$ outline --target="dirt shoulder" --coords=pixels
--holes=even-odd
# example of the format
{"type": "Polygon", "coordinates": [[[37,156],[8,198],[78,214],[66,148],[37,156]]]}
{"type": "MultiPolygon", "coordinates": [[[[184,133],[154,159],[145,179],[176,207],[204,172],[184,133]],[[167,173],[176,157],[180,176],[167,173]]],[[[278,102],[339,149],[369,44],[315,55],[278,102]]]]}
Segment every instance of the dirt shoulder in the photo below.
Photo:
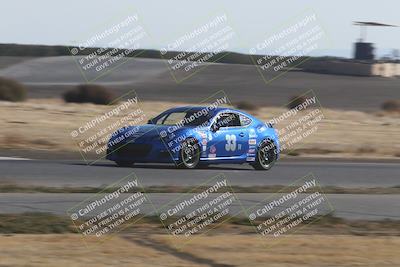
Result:
{"type": "Polygon", "coordinates": [[[233,234],[222,234],[210,236],[200,236],[193,242],[179,250],[172,244],[168,236],[148,233],[121,235],[99,245],[95,242],[94,238],[87,238],[83,241],[80,235],[71,234],[27,235],[16,235],[0,236],[0,263],[5,266],[144,266],[267,266],[281,267],[294,266],[395,266],[400,265],[400,256],[397,250],[400,245],[400,237],[378,237],[337,235],[333,236],[317,235],[295,235],[284,237],[275,246],[266,247],[257,235],[233,234]]]}
{"type": "MultiPolygon", "coordinates": [[[[92,119],[109,111],[113,107],[88,104],[68,104],[56,99],[37,99],[22,103],[0,102],[0,149],[27,149],[40,151],[69,152],[79,152],[76,141],[71,138],[70,133],[92,119]]],[[[318,129],[312,134],[297,144],[289,154],[293,156],[333,157],[382,158],[399,158],[400,143],[397,136],[400,131],[400,116],[393,114],[354,112],[323,109],[325,118],[318,125],[318,129]]],[[[140,106],[145,116],[144,121],[171,107],[189,105],[185,103],[159,102],[141,102],[140,106]]],[[[248,112],[265,121],[281,114],[287,110],[280,108],[271,108],[266,107],[248,112]]],[[[121,119],[116,116],[108,123],[121,119]]]]}
{"type": "Polygon", "coordinates": [[[150,266],[267,266],[279,266],[396,266],[400,264],[398,249],[400,245],[399,224],[395,221],[349,221],[327,216],[318,221],[301,227],[292,234],[287,234],[276,237],[261,237],[253,228],[239,219],[235,219],[205,233],[187,237],[178,237],[169,235],[156,217],[145,218],[114,235],[107,236],[100,240],[94,236],[84,236],[72,228],[72,223],[68,218],[47,214],[34,214],[14,215],[0,215],[0,266],[7,266],[150,266]]]}

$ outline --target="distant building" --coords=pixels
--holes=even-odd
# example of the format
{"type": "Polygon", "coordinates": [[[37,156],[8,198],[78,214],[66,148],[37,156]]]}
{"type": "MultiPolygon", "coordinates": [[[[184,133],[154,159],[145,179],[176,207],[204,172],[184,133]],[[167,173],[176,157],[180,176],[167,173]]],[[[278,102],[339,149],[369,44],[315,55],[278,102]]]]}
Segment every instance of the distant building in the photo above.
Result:
{"type": "Polygon", "coordinates": [[[360,42],[356,42],[355,44],[355,48],[354,59],[359,60],[373,60],[375,59],[373,43],[360,42]]]}
{"type": "Polygon", "coordinates": [[[370,76],[393,77],[400,77],[400,64],[397,62],[364,61],[347,60],[331,59],[313,59],[303,63],[300,67],[305,71],[310,72],[329,74],[343,75],[360,76],[370,76]]]}

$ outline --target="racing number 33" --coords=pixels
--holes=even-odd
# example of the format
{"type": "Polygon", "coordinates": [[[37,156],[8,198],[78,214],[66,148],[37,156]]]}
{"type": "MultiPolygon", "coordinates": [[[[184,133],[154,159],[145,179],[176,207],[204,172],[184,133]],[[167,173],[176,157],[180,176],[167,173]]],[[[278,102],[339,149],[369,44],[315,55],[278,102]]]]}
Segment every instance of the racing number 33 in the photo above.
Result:
{"type": "Polygon", "coordinates": [[[226,135],[226,140],[227,142],[225,146],[226,151],[235,151],[236,149],[236,135],[228,135],[230,134],[226,135]]]}

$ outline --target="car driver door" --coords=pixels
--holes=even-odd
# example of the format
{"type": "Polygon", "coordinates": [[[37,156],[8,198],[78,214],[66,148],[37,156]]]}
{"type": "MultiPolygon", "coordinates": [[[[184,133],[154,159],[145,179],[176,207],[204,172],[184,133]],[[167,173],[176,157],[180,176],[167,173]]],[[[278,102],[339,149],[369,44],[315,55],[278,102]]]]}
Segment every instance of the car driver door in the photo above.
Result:
{"type": "Polygon", "coordinates": [[[208,146],[209,152],[209,156],[219,158],[239,157],[246,153],[248,149],[248,132],[246,128],[241,126],[239,115],[237,113],[229,112],[224,113],[220,113],[214,121],[214,122],[211,126],[211,133],[212,140],[209,140],[209,144],[208,146]]]}

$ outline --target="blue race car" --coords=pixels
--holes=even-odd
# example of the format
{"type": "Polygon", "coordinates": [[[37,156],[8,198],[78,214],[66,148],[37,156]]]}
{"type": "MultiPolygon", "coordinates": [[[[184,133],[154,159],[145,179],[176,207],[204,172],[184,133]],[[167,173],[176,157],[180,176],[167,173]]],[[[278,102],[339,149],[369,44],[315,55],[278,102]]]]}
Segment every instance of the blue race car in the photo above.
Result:
{"type": "Polygon", "coordinates": [[[190,169],[210,164],[231,163],[239,164],[248,163],[258,170],[269,170],[279,157],[279,143],[277,133],[271,124],[263,122],[244,112],[228,108],[218,107],[179,107],[168,110],[149,120],[146,125],[125,127],[120,129],[113,134],[107,144],[107,159],[115,162],[119,166],[131,166],[135,163],[174,163],[179,167],[190,169]]]}

